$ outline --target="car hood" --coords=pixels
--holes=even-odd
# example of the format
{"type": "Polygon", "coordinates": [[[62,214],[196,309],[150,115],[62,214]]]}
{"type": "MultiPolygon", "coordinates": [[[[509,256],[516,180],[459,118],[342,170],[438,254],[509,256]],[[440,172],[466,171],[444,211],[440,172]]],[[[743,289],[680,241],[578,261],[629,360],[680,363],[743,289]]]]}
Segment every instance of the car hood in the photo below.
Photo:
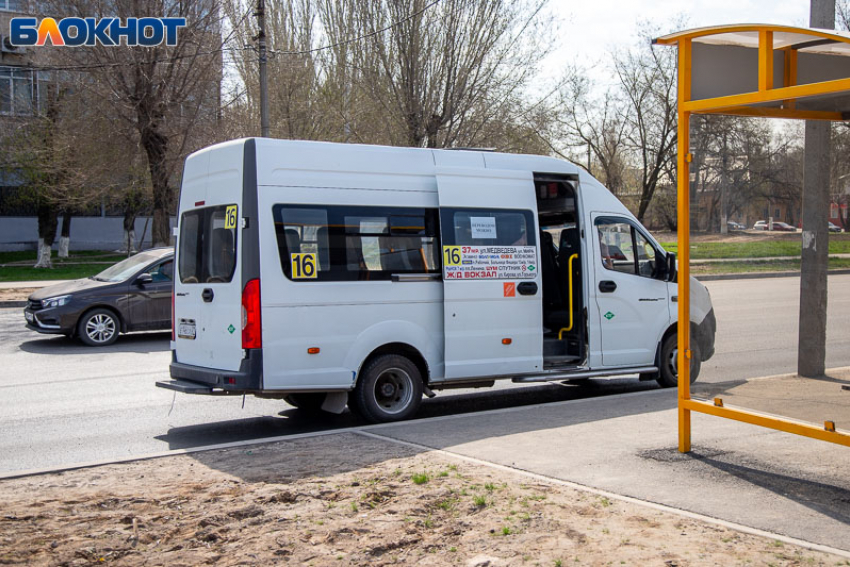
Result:
{"type": "Polygon", "coordinates": [[[115,286],[117,282],[104,282],[86,278],[82,279],[65,282],[53,285],[37,290],[28,297],[32,300],[40,300],[65,295],[74,294],[111,286],[115,286]]]}

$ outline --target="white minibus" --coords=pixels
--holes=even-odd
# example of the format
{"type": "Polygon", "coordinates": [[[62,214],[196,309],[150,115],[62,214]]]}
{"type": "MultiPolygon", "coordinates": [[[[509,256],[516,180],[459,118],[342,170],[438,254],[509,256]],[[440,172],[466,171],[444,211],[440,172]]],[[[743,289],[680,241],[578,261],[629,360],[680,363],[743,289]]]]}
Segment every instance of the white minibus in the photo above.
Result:
{"type": "MultiPolygon", "coordinates": [[[[187,157],[180,194],[173,313],[171,380],[156,385],[185,393],[280,398],[301,409],[342,412],[346,405],[372,423],[399,420],[413,416],[424,396],[446,388],[487,386],[502,378],[520,382],[561,381],[630,374],[671,387],[677,384],[677,310],[676,263],[618,199],[582,168],[555,158],[471,150],[437,150],[253,138],[226,142],[199,151],[187,157]]],[[[715,319],[707,289],[694,279],[691,286],[692,378],[714,351],[715,319]]]]}

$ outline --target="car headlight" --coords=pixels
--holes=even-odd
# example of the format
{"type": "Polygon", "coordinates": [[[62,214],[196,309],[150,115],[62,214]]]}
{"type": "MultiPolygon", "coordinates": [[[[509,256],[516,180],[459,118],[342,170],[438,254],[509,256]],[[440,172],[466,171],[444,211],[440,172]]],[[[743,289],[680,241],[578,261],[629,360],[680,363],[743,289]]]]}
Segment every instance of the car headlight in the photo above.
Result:
{"type": "Polygon", "coordinates": [[[42,301],[42,306],[45,308],[52,308],[62,306],[70,302],[73,296],[69,295],[65,295],[46,299],[42,301]]]}

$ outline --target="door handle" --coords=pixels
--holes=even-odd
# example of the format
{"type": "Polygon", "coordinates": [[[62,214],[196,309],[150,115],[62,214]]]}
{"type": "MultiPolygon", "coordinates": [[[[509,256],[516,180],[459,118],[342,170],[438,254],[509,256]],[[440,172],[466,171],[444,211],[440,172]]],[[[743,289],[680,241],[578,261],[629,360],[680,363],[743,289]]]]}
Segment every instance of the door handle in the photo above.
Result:
{"type": "Polygon", "coordinates": [[[212,289],[210,288],[205,288],[202,293],[202,297],[203,301],[208,303],[213,301],[214,297],[214,293],[212,289]]]}
{"type": "Polygon", "coordinates": [[[599,291],[605,293],[609,293],[613,292],[617,289],[617,285],[614,281],[607,280],[599,282],[599,291]]]}
{"type": "Polygon", "coordinates": [[[538,285],[534,282],[521,282],[517,287],[517,291],[522,295],[535,295],[538,290],[538,285]]]}

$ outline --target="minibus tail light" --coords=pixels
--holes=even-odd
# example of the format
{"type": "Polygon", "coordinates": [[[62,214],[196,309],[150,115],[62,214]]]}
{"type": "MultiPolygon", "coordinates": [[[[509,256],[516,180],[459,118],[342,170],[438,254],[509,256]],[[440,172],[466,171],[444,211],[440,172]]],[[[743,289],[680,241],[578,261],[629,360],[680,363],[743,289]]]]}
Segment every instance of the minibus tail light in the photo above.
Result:
{"type": "Polygon", "coordinates": [[[247,349],[253,349],[262,348],[261,321],[260,279],[252,279],[245,286],[242,296],[242,348],[247,349]]]}

